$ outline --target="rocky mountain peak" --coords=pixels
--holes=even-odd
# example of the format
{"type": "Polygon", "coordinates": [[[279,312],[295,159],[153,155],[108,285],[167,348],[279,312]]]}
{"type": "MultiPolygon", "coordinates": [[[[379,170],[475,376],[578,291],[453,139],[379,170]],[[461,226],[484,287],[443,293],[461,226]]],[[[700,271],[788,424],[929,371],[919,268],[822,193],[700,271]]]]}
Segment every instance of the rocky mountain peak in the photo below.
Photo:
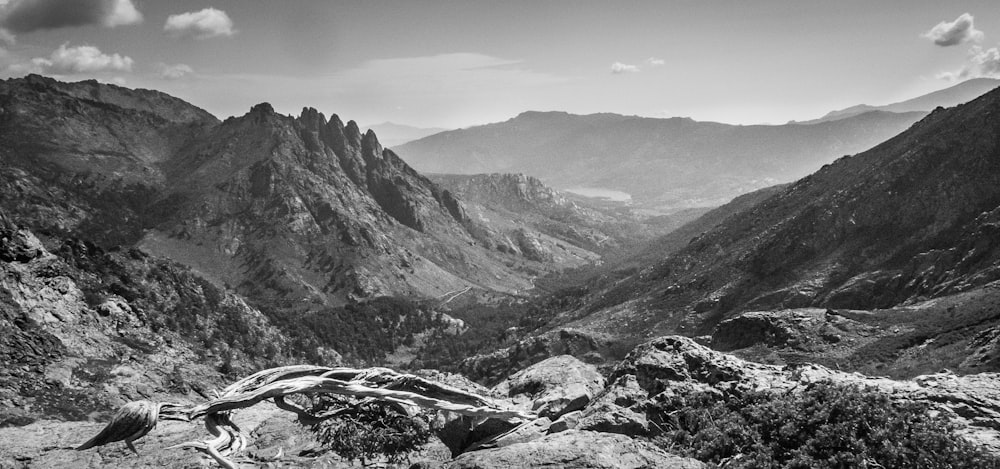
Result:
{"type": "Polygon", "coordinates": [[[351,120],[350,119],[344,128],[344,133],[346,137],[348,145],[354,148],[361,148],[362,136],[359,128],[355,121],[351,120]]]}
{"type": "Polygon", "coordinates": [[[382,158],[383,152],[383,147],[379,142],[376,135],[372,130],[368,130],[364,135],[361,146],[362,155],[369,164],[373,160],[378,160],[382,158]]]}
{"type": "Polygon", "coordinates": [[[263,124],[267,122],[271,119],[279,116],[274,110],[271,104],[266,102],[263,102],[253,106],[250,110],[244,117],[249,119],[256,124],[263,124]]]}
{"type": "Polygon", "coordinates": [[[316,131],[328,125],[324,114],[311,107],[304,107],[302,110],[298,119],[301,124],[307,129],[312,131],[316,131]]]}

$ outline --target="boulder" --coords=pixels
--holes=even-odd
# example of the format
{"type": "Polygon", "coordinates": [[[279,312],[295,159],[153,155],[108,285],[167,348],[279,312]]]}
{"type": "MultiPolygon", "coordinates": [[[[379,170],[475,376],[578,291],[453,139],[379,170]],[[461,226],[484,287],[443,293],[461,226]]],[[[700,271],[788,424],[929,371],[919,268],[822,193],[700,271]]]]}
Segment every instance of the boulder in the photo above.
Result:
{"type": "Polygon", "coordinates": [[[562,355],[547,359],[518,372],[494,387],[494,393],[511,398],[517,404],[536,412],[541,416],[556,419],[563,414],[584,408],[591,399],[605,387],[605,380],[593,365],[587,364],[569,355],[562,355]]]}

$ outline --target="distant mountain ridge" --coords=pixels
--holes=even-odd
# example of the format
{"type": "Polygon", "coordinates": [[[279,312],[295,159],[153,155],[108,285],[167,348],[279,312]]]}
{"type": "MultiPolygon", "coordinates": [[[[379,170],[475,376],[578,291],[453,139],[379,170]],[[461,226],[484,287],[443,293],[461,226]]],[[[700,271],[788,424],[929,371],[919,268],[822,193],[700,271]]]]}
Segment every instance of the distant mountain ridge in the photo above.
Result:
{"type": "Polygon", "coordinates": [[[394,123],[389,121],[368,126],[367,127],[378,135],[383,145],[387,147],[394,147],[431,135],[449,130],[450,129],[434,127],[426,128],[394,123]]]}
{"type": "Polygon", "coordinates": [[[420,171],[439,173],[464,173],[519,172],[534,176],[556,189],[579,188],[609,189],[628,193],[639,206],[658,209],[721,205],[737,195],[803,176],[840,156],[861,151],[903,130],[921,117],[922,113],[902,114],[875,112],[818,125],[738,126],[680,118],[658,119],[610,114],[574,115],[561,112],[526,112],[505,122],[440,133],[397,147],[398,153],[420,171]]]}
{"type": "Polygon", "coordinates": [[[721,205],[738,195],[775,184],[789,182],[806,175],[844,155],[863,151],[901,132],[938,106],[951,106],[971,100],[1000,84],[998,80],[976,79],[927,95],[883,107],[860,106],[832,113],[814,121],[772,125],[739,126],[679,118],[659,119],[603,113],[587,115],[529,111],[503,122],[438,133],[397,147],[398,153],[417,169],[424,172],[469,174],[499,172],[513,172],[533,175],[556,189],[582,188],[607,189],[628,193],[640,207],[656,209],[721,205]]]}
{"type": "Polygon", "coordinates": [[[910,112],[929,111],[939,107],[950,107],[967,102],[987,92],[1000,86],[1000,79],[982,78],[977,78],[964,81],[951,87],[899,102],[880,106],[875,106],[862,104],[839,110],[830,112],[820,118],[796,123],[803,124],[812,124],[841,119],[872,111],[881,111],[901,113],[910,112]]]}

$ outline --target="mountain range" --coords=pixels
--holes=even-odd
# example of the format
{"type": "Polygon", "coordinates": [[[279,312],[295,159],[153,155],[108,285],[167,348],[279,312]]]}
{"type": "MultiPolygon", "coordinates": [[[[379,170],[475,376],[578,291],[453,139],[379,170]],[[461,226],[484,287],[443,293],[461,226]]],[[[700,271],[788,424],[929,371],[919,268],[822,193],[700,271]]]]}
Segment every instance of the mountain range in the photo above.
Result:
{"type": "Polygon", "coordinates": [[[959,83],[951,87],[899,102],[877,106],[862,104],[839,110],[832,111],[818,119],[799,122],[801,124],[811,124],[841,119],[873,111],[882,111],[899,113],[912,112],[925,112],[940,107],[950,107],[970,101],[983,94],[1000,86],[1000,80],[989,78],[974,78],[959,83]]]}
{"type": "Polygon", "coordinates": [[[396,151],[419,171],[464,173],[519,172],[532,175],[557,189],[606,189],[630,194],[635,205],[656,209],[721,205],[736,196],[757,189],[798,179],[843,156],[866,150],[906,129],[937,106],[951,106],[970,100],[997,85],[996,80],[972,80],[942,91],[883,108],[852,108],[811,123],[739,126],[680,118],[659,119],[611,114],[574,115],[561,112],[526,112],[504,122],[439,133],[398,147],[396,151]]]}
{"type": "Polygon", "coordinates": [[[1000,91],[992,91],[968,103],[949,109],[938,109],[906,131],[862,153],[842,158],[791,184],[741,198],[696,222],[696,230],[680,229],[656,241],[627,268],[592,278],[587,289],[577,290],[536,334],[491,355],[471,359],[467,366],[489,376],[515,356],[521,357],[513,367],[524,366],[525,350],[572,349],[613,355],[646,338],[675,333],[701,337],[707,343],[731,350],[754,346],[779,349],[787,360],[823,361],[879,373],[909,376],[943,367],[966,372],[997,370],[998,358],[1000,251],[997,233],[1000,203],[1000,91]],[[820,330],[840,316],[851,320],[840,329],[820,330]],[[674,238],[684,232],[688,238],[682,244],[674,238]]]}
{"type": "MultiPolygon", "coordinates": [[[[572,171],[599,163],[608,181],[641,167],[646,173],[624,186],[591,185],[630,192],[635,203],[596,202],[549,188],[543,179],[521,173],[421,174],[355,123],[305,107],[298,116],[281,115],[265,102],[224,121],[167,94],[84,81],[71,84],[33,75],[0,82],[0,360],[0,454],[26,466],[79,467],[83,458],[115,464],[183,465],[162,440],[144,440],[143,457],[108,447],[82,454],[60,446],[95,428],[83,419],[109,419],[111,409],[130,401],[201,402],[235,376],[290,363],[412,366],[434,363],[496,386],[490,390],[440,371],[420,372],[543,414],[496,440],[498,448],[472,450],[446,467],[480,467],[533,454],[539,466],[577,461],[582,447],[645,455],[641,466],[704,463],[670,454],[649,437],[666,434],[654,425],[671,399],[772,389],[787,397],[822,380],[875,386],[901,399],[929,402],[997,449],[995,376],[1000,358],[1000,89],[953,108],[903,114],[878,110],[816,124],[740,127],[678,119],[659,120],[610,115],[526,113],[508,122],[421,139],[483,139],[492,159],[532,151],[538,168],[565,169],[567,184],[585,187],[572,171]],[[861,147],[895,125],[907,129],[863,152],[826,162],[795,156],[861,147]],[[864,377],[832,368],[908,379],[944,367],[953,370],[906,381],[864,377]],[[770,183],[804,170],[811,164],[819,170],[784,185],[770,183]],[[701,181],[667,196],[661,190],[680,181],[701,181]],[[684,158],[660,161],[661,146],[684,158]],[[743,194],[709,210],[729,194],[743,194]]],[[[313,464],[302,427],[269,406],[241,416],[262,442],[247,456],[260,466],[281,460],[285,446],[297,463],[313,464]]],[[[440,440],[468,450],[480,422],[457,419],[441,430],[440,440]]],[[[168,439],[180,440],[178,427],[166,424],[168,439]]]]}
{"type": "Polygon", "coordinates": [[[362,134],[356,124],[306,108],[297,118],[278,114],[265,102],[244,115],[221,122],[202,110],[161,93],[86,82],[67,84],[37,76],[5,81],[0,89],[3,156],[3,209],[24,224],[43,232],[77,234],[105,246],[137,244],[151,254],[167,256],[186,264],[213,281],[278,306],[299,303],[342,304],[348,299],[389,295],[434,296],[469,287],[506,291],[530,288],[533,272],[577,266],[594,256],[581,250],[540,262],[520,256],[520,250],[503,253],[465,213],[462,203],[404,163],[393,151],[384,149],[373,131],[362,134]]]}

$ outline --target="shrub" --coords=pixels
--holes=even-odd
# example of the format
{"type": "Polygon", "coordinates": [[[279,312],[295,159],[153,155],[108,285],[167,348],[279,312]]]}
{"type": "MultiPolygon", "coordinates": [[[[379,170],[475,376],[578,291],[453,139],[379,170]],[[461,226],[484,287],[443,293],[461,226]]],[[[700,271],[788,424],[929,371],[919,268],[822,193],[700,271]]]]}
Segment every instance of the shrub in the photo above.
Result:
{"type": "Polygon", "coordinates": [[[674,452],[726,467],[753,468],[1000,468],[1000,460],[957,435],[955,426],[924,404],[895,401],[885,394],[870,389],[823,383],[813,385],[804,391],[779,394],[768,392],[753,392],[722,397],[706,393],[671,398],[657,405],[651,416],[663,432],[656,437],[658,443],[674,452]]]}
{"type": "Polygon", "coordinates": [[[399,463],[406,459],[410,453],[418,450],[428,442],[432,433],[429,414],[425,413],[412,417],[390,404],[379,401],[363,401],[353,404],[350,399],[321,396],[313,406],[312,413],[319,414],[340,407],[346,409],[336,417],[316,423],[310,427],[324,448],[332,451],[349,460],[359,460],[364,464],[374,460],[385,458],[391,463],[399,463]]]}

